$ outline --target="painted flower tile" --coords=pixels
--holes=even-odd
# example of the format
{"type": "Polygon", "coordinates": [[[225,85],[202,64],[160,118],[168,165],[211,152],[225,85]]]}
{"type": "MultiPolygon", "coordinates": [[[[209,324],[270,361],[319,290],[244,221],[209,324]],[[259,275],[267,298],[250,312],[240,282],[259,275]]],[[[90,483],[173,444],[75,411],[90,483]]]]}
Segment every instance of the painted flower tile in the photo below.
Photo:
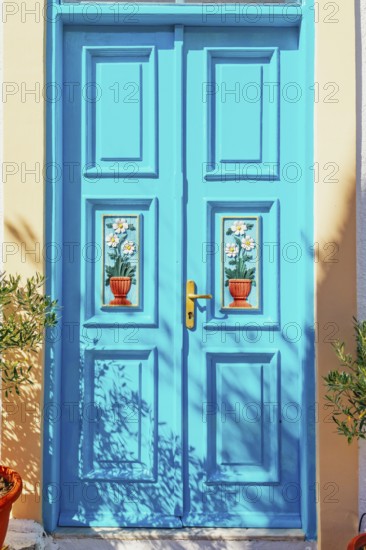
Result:
{"type": "Polygon", "coordinates": [[[127,215],[122,213],[119,215],[103,215],[103,233],[104,251],[103,274],[103,304],[109,306],[132,307],[137,307],[139,301],[138,297],[139,279],[139,216],[135,215],[127,215]]]}
{"type": "Polygon", "coordinates": [[[259,261],[258,257],[259,251],[259,217],[222,217],[222,238],[223,246],[221,278],[222,276],[222,308],[249,309],[258,309],[259,305],[259,261]]]}

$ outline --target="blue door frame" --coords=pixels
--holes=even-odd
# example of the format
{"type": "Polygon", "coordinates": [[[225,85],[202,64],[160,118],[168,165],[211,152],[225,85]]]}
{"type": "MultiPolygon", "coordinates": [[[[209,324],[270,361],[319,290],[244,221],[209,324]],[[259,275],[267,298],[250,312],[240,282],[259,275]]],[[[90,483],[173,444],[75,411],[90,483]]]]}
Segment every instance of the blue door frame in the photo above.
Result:
{"type": "MultiPolygon", "coordinates": [[[[60,173],[63,169],[62,103],[58,95],[63,85],[63,35],[65,26],[90,25],[115,25],[138,26],[171,25],[176,27],[175,36],[178,43],[180,30],[183,26],[196,27],[232,27],[237,28],[244,27],[295,27],[299,29],[298,61],[301,65],[302,81],[297,83],[303,91],[300,100],[305,131],[304,144],[304,166],[311,166],[313,162],[313,125],[308,122],[313,120],[313,98],[310,92],[314,71],[314,23],[312,2],[296,6],[269,5],[265,6],[235,4],[236,12],[230,12],[227,5],[138,5],[122,4],[119,11],[106,4],[99,4],[94,10],[81,4],[58,4],[50,2],[47,14],[47,87],[47,144],[46,217],[46,241],[52,248],[52,243],[60,243],[62,234],[62,189],[60,173]]],[[[315,388],[313,331],[314,315],[312,304],[313,290],[313,267],[311,261],[304,263],[304,270],[301,274],[301,286],[305,292],[300,314],[307,332],[301,342],[302,372],[302,405],[300,427],[302,440],[300,477],[301,481],[301,507],[302,528],[309,540],[316,537],[315,488],[315,427],[313,413],[315,388]]],[[[60,445],[60,416],[57,411],[62,411],[61,380],[61,339],[51,333],[46,344],[44,401],[45,407],[43,451],[43,515],[45,527],[49,532],[57,529],[60,511],[60,494],[62,490],[60,475],[62,458],[60,445]]],[[[47,292],[59,299],[62,308],[62,261],[55,261],[52,252],[46,262],[47,292]]],[[[310,250],[313,237],[313,195],[311,170],[309,170],[309,186],[303,192],[303,202],[309,224],[305,241],[310,250]]],[[[177,137],[174,147],[177,173],[181,172],[181,152],[184,146],[182,138],[177,137]]],[[[178,112],[176,121],[178,127],[184,115],[178,112]]],[[[208,199],[207,208],[214,208],[208,199]]],[[[182,86],[182,79],[175,85],[182,86]]],[[[236,215],[232,206],[228,209],[236,215]]]]}

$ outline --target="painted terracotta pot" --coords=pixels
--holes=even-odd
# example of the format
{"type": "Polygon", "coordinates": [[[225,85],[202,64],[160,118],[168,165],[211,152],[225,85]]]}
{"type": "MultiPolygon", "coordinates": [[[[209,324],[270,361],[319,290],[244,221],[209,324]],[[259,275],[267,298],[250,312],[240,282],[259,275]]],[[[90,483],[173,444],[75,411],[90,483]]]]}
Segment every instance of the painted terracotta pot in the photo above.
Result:
{"type": "Polygon", "coordinates": [[[7,494],[0,498],[0,548],[2,548],[4,543],[8,527],[9,519],[13,503],[17,500],[21,493],[22,489],[22,480],[19,474],[13,470],[4,466],[0,465],[0,476],[13,483],[13,487],[11,489],[7,494]]]}
{"type": "Polygon", "coordinates": [[[127,295],[130,290],[131,286],[131,277],[110,277],[110,287],[113,294],[115,298],[110,301],[110,305],[121,306],[128,306],[132,303],[127,299],[127,295]]]}
{"type": "Polygon", "coordinates": [[[234,299],[234,301],[228,305],[233,308],[251,308],[252,306],[248,303],[247,299],[250,293],[252,285],[252,281],[249,279],[229,279],[229,290],[231,295],[234,299]]]}
{"type": "Polygon", "coordinates": [[[360,550],[365,547],[366,543],[366,533],[363,533],[356,536],[348,543],[347,550],[360,550]]]}

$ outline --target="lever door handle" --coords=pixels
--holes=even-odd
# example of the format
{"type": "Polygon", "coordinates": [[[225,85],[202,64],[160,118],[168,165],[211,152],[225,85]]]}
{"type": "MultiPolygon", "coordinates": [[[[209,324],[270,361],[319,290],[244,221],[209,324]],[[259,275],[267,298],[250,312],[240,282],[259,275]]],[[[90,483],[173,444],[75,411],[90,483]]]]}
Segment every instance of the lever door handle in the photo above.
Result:
{"type": "Polygon", "coordinates": [[[192,300],[201,299],[212,299],[212,295],[210,294],[188,294],[188,298],[192,300]]]}
{"type": "Polygon", "coordinates": [[[190,329],[194,328],[195,324],[195,300],[200,299],[213,299],[211,294],[195,294],[196,288],[196,283],[192,280],[188,280],[186,284],[186,328],[190,329]]]}

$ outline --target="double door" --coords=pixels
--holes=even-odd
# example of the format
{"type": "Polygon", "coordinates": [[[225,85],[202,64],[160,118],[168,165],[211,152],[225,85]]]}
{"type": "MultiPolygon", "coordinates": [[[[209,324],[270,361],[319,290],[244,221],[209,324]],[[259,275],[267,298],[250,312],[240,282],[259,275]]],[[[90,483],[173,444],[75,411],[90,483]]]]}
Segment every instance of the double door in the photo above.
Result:
{"type": "Polygon", "coordinates": [[[305,171],[305,151],[312,128],[306,128],[303,100],[294,101],[290,83],[304,81],[298,47],[298,29],[164,26],[152,27],[91,27],[72,26],[64,33],[63,156],[64,160],[63,207],[63,301],[62,381],[61,482],[60,525],[172,527],[195,526],[252,527],[302,527],[304,476],[302,458],[307,447],[302,412],[306,374],[314,369],[310,334],[312,284],[305,277],[312,260],[308,248],[313,213],[303,208],[312,184],[305,171]]]}

